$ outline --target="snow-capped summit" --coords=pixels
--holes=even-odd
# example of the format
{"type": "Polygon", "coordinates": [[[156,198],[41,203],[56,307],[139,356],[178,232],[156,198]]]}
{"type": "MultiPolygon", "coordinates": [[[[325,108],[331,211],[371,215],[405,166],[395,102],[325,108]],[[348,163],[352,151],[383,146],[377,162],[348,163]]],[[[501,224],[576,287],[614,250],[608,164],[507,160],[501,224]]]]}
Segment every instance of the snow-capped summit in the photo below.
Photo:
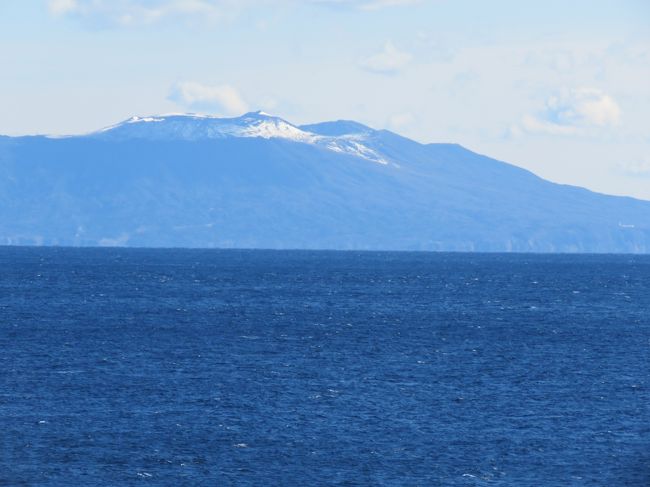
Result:
{"type": "Polygon", "coordinates": [[[101,130],[93,135],[115,139],[135,139],[139,138],[154,140],[194,140],[233,137],[260,137],[267,138],[278,137],[301,141],[309,141],[313,136],[280,118],[259,111],[247,113],[239,117],[229,118],[222,118],[208,115],[188,114],[173,114],[142,117],[133,117],[125,121],[101,130]]]}
{"type": "Polygon", "coordinates": [[[267,139],[277,138],[299,143],[312,144],[334,152],[342,153],[383,164],[388,162],[375,151],[364,143],[363,136],[373,131],[369,128],[352,122],[335,122],[298,127],[283,119],[260,111],[254,111],[235,118],[222,118],[209,115],[187,114],[172,114],[141,117],[135,116],[127,120],[94,133],[90,136],[118,140],[140,139],[151,140],[179,140],[192,141],[210,139],[220,139],[233,137],[244,138],[257,137],[267,139]],[[310,131],[311,126],[315,131],[310,131]]]}

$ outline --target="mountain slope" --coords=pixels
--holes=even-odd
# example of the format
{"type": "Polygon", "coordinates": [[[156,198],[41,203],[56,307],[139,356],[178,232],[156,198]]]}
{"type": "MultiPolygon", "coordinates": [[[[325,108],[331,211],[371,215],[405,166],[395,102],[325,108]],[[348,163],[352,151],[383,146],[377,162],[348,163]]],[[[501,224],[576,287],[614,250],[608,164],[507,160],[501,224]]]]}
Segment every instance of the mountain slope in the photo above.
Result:
{"type": "Polygon", "coordinates": [[[37,137],[0,138],[0,244],[293,248],[573,252],[650,252],[650,202],[598,194],[579,188],[549,183],[523,169],[476,154],[454,144],[421,144],[387,131],[376,131],[355,122],[339,121],[298,127],[276,117],[257,112],[229,119],[183,115],[135,118],[89,135],[59,138],[37,137]]]}

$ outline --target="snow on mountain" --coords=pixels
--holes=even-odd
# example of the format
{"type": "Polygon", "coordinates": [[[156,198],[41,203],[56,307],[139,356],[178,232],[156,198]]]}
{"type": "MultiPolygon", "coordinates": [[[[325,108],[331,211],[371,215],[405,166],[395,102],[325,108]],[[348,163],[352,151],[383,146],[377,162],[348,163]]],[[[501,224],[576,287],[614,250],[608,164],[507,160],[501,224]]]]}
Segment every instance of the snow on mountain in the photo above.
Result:
{"type": "Polygon", "coordinates": [[[310,126],[298,127],[280,118],[259,111],[244,114],[240,117],[230,118],[221,118],[207,115],[185,114],[175,114],[141,117],[135,117],[93,133],[89,136],[118,140],[140,139],[155,140],[183,140],[190,141],[236,137],[246,138],[257,137],[267,139],[277,138],[299,143],[316,145],[328,150],[349,155],[382,164],[388,164],[387,160],[374,150],[364,144],[364,136],[372,132],[372,129],[356,123],[357,131],[346,125],[346,130],[331,128],[316,133],[305,129],[310,126]]]}
{"type": "Polygon", "coordinates": [[[92,134],[63,137],[0,137],[0,245],[43,245],[280,248],[473,251],[650,253],[650,202],[596,194],[580,188],[550,183],[523,169],[479,154],[454,144],[422,144],[386,130],[375,130],[358,123],[344,120],[299,126],[258,111],[234,118],[178,114],[136,117],[92,134]]]}

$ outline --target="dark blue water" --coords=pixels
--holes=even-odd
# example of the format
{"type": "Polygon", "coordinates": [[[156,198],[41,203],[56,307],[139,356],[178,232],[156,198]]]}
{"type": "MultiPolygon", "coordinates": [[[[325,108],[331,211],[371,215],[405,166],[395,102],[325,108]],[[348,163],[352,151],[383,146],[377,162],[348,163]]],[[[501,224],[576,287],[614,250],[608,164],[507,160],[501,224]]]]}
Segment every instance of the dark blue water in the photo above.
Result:
{"type": "Polygon", "coordinates": [[[609,486],[650,485],[650,257],[232,251],[56,249],[1,248],[0,257],[0,486],[279,485],[609,486]]]}

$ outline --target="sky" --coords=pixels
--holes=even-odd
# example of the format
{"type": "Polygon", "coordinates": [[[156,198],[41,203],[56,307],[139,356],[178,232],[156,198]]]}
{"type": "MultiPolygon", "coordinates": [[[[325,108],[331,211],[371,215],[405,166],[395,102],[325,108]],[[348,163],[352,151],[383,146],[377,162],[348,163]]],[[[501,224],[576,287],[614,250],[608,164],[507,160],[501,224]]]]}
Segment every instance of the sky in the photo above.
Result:
{"type": "Polygon", "coordinates": [[[232,116],[261,109],[297,124],[349,118],[379,129],[388,129],[422,142],[455,142],[475,151],[529,169],[540,176],[556,182],[586,187],[595,191],[650,200],[650,2],[646,0],[541,0],[86,0],[0,0],[0,135],[87,133],[134,116],[184,112],[232,116]]]}

